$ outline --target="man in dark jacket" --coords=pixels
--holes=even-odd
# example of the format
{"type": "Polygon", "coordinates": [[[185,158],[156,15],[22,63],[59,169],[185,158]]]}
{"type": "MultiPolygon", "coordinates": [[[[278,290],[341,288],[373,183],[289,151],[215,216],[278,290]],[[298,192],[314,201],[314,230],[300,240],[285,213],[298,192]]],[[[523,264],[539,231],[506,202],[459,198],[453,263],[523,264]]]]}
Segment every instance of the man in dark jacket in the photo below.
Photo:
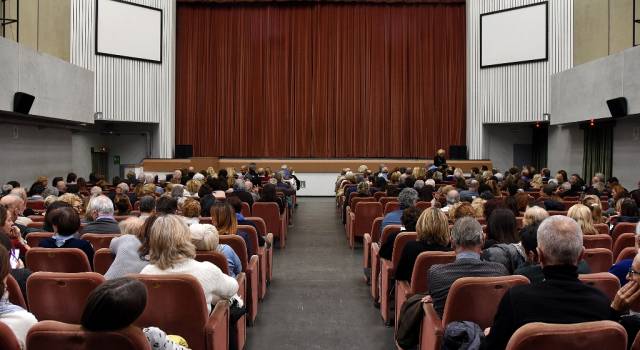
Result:
{"type": "Polygon", "coordinates": [[[107,196],[101,195],[91,199],[89,203],[88,210],[94,221],[90,222],[82,229],[83,233],[121,233],[117,222],[114,217],[114,208],[113,203],[107,196]]]}
{"type": "Polygon", "coordinates": [[[236,179],[233,185],[233,192],[227,194],[227,197],[235,197],[239,198],[242,202],[246,202],[249,206],[251,208],[254,202],[253,196],[247,191],[244,180],[240,179],[236,179]]]}
{"type": "Polygon", "coordinates": [[[483,346],[487,349],[505,349],[510,338],[519,327],[532,322],[558,323],[563,324],[607,320],[618,320],[620,312],[628,310],[629,306],[640,294],[638,283],[632,283],[619,291],[611,305],[607,297],[597,289],[582,283],[578,278],[577,265],[584,253],[582,232],[579,225],[573,220],[564,216],[553,216],[544,220],[538,230],[538,253],[545,277],[544,281],[540,283],[513,287],[503,296],[495,316],[493,326],[483,346]]]}

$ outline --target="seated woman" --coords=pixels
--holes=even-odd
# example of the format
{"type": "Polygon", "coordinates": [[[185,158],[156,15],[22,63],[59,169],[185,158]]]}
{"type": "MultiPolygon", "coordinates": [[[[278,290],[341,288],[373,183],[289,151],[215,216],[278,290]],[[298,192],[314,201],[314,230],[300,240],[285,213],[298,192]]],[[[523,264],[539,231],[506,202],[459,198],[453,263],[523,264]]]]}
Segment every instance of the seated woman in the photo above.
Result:
{"type": "Polygon", "coordinates": [[[216,251],[224,255],[227,261],[229,274],[232,277],[236,277],[236,275],[242,272],[242,266],[239,257],[231,247],[225,244],[219,244],[219,237],[217,229],[213,225],[207,224],[192,224],[189,228],[191,235],[191,241],[194,245],[197,251],[216,251]]]}
{"type": "Polygon", "coordinates": [[[606,219],[603,217],[603,213],[601,201],[599,197],[595,195],[586,195],[582,200],[582,204],[588,207],[591,211],[593,224],[605,223],[606,219]]]}
{"type": "Polygon", "coordinates": [[[178,216],[169,214],[157,217],[152,224],[146,223],[151,226],[145,233],[140,251],[141,255],[149,255],[150,264],[142,269],[141,274],[165,275],[170,274],[189,274],[196,278],[202,286],[209,310],[216,303],[220,300],[230,300],[234,298],[242,306],[242,301],[237,293],[239,286],[235,279],[225,274],[216,266],[209,262],[199,262],[195,260],[195,247],[191,242],[191,235],[189,229],[178,216]]]}
{"type": "Polygon", "coordinates": [[[621,202],[620,209],[620,216],[617,217],[616,223],[624,222],[631,223],[636,223],[640,221],[637,203],[632,199],[626,198],[621,202]]]}
{"type": "Polygon", "coordinates": [[[48,206],[47,206],[44,218],[43,231],[49,232],[53,232],[54,231],[53,226],[51,222],[52,214],[56,209],[64,207],[70,207],[72,206],[67,203],[62,201],[56,200],[48,206]]]}
{"type": "Polygon", "coordinates": [[[423,211],[416,207],[410,207],[403,210],[401,217],[401,222],[402,226],[399,232],[396,232],[389,235],[385,241],[381,243],[379,254],[380,257],[387,260],[391,260],[392,258],[393,246],[396,238],[399,234],[401,232],[416,232],[416,227],[418,219],[423,211]]]}
{"type": "MultiPolygon", "coordinates": [[[[91,292],[87,300],[81,319],[82,326],[87,330],[95,332],[105,332],[121,330],[132,325],[144,311],[147,303],[147,291],[145,286],[142,282],[128,278],[118,278],[103,283],[91,292]]],[[[173,341],[171,336],[167,336],[165,332],[155,327],[142,329],[153,350],[181,350],[186,348],[173,341]]]]}
{"type": "Polygon", "coordinates": [[[396,280],[410,281],[416,259],[420,253],[427,251],[450,251],[449,244],[450,240],[447,215],[438,208],[427,208],[422,213],[418,219],[416,226],[417,240],[408,242],[404,248],[397,267],[395,275],[396,280]]]}
{"type": "Polygon", "coordinates": [[[77,248],[83,251],[86,255],[91,266],[93,263],[94,249],[89,242],[81,239],[75,238],[80,228],[80,218],[77,212],[72,208],[68,206],[55,209],[51,214],[51,221],[54,231],[54,235],[50,238],[45,238],[40,241],[39,246],[45,248],[77,248]]]}
{"type": "MultiPolygon", "coordinates": [[[[118,224],[122,235],[111,240],[110,245],[111,251],[115,258],[109,269],[105,274],[105,278],[108,280],[123,277],[129,274],[137,274],[150,263],[147,258],[139,254],[139,250],[142,244],[141,241],[144,236],[144,230],[149,230],[149,225],[145,226],[145,220],[136,217],[132,217],[123,221],[118,224]]],[[[148,218],[147,223],[152,224],[155,219],[155,216],[148,218]]]]}
{"type": "Polygon", "coordinates": [[[34,324],[38,322],[32,314],[18,306],[12,304],[9,300],[9,294],[7,288],[6,289],[8,275],[11,269],[10,262],[10,254],[4,246],[0,245],[0,321],[6,325],[11,329],[20,345],[21,349],[25,348],[26,337],[29,330],[34,324]]]}
{"type": "Polygon", "coordinates": [[[201,210],[201,206],[199,200],[195,198],[187,198],[182,205],[181,209],[182,217],[183,215],[183,220],[187,226],[191,226],[191,225],[199,223],[199,218],[201,210]]]}
{"type": "Polygon", "coordinates": [[[257,247],[253,247],[250,241],[249,236],[246,232],[238,230],[237,217],[233,208],[228,202],[216,202],[211,208],[211,214],[212,222],[215,226],[219,235],[231,235],[236,234],[242,237],[245,242],[247,248],[248,258],[256,254],[257,247]]]}
{"type": "Polygon", "coordinates": [[[525,255],[524,250],[519,243],[520,241],[517,226],[516,219],[512,211],[508,209],[495,209],[491,214],[487,223],[487,238],[484,249],[481,255],[481,259],[486,261],[497,262],[503,264],[511,274],[525,262],[525,255]]]}
{"type": "Polygon", "coordinates": [[[130,210],[131,212],[132,206],[129,197],[125,194],[117,194],[113,200],[116,211],[116,215],[123,216],[130,215],[130,210]]]}
{"type": "Polygon", "coordinates": [[[584,235],[594,235],[598,234],[598,230],[594,227],[593,222],[592,213],[590,209],[586,206],[582,204],[575,204],[568,209],[567,216],[575,220],[579,224],[584,235]]]}
{"type": "Polygon", "coordinates": [[[274,202],[278,204],[281,216],[284,212],[285,208],[285,203],[281,198],[277,196],[276,191],[276,186],[272,184],[265,184],[262,190],[260,197],[259,202],[274,202]]]}

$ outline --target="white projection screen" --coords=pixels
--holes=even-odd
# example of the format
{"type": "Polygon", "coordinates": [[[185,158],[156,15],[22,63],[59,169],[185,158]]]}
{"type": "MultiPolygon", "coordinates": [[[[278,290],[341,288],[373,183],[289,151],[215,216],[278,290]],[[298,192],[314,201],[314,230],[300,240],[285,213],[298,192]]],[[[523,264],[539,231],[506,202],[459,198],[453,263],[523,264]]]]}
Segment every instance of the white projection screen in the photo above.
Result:
{"type": "Polygon", "coordinates": [[[480,48],[481,68],[548,60],[548,2],[542,2],[525,6],[512,8],[480,15],[480,48]]]}
{"type": "Polygon", "coordinates": [[[162,59],[162,10],[154,8],[122,1],[106,0],[97,0],[96,15],[96,54],[126,58],[161,63],[162,59]]]}

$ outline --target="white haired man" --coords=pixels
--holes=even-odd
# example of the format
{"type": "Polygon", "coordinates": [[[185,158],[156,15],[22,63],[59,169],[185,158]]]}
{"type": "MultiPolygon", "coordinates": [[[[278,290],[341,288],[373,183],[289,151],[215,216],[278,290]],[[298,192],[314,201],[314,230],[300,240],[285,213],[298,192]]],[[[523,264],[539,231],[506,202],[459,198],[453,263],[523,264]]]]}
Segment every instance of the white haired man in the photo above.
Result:
{"type": "Polygon", "coordinates": [[[538,255],[546,279],[540,283],[513,287],[503,296],[495,316],[493,325],[483,345],[487,349],[504,349],[514,332],[520,327],[531,322],[540,322],[562,324],[577,323],[604,320],[618,320],[620,313],[628,310],[630,305],[640,296],[640,285],[634,281],[629,283],[619,290],[612,302],[598,289],[582,283],[578,278],[577,265],[584,255],[583,235],[579,225],[573,219],[563,216],[551,216],[543,221],[538,230],[538,255]]]}
{"type": "Polygon", "coordinates": [[[83,233],[121,233],[117,222],[114,217],[114,208],[113,203],[107,196],[99,195],[90,200],[89,204],[87,209],[94,221],[90,222],[83,228],[83,233]]]}

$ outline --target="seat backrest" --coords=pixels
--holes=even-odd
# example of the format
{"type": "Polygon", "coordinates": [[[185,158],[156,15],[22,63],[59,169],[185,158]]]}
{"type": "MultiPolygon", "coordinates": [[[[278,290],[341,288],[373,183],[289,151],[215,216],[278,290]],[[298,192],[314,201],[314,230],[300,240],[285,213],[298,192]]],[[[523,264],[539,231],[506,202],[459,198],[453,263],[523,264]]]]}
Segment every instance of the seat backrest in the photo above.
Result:
{"type": "Polygon", "coordinates": [[[393,271],[395,272],[403,252],[404,248],[408,242],[417,240],[417,232],[401,232],[396,238],[394,242],[392,256],[392,261],[393,271]]]}
{"type": "Polygon", "coordinates": [[[607,249],[603,248],[595,248],[591,249],[586,249],[585,252],[584,259],[588,264],[590,268],[592,273],[603,272],[607,272],[613,263],[613,255],[611,251],[607,249]]]}
{"type": "Polygon", "coordinates": [[[265,221],[267,228],[267,232],[274,233],[276,235],[280,233],[281,227],[281,220],[279,208],[278,204],[274,202],[256,202],[253,204],[252,211],[253,215],[261,218],[265,221]]]}
{"type": "Polygon", "coordinates": [[[372,242],[378,242],[380,237],[380,230],[382,222],[384,218],[384,217],[381,216],[374,219],[373,223],[372,221],[371,231],[369,232],[371,236],[372,242]]]}
{"type": "MultiPolygon", "coordinates": [[[[350,193],[348,198],[347,199],[347,205],[351,205],[352,201],[352,199],[356,197],[359,194],[355,191],[350,193]]],[[[345,187],[345,192],[346,194],[347,187],[345,187]]]]}
{"type": "Polygon", "coordinates": [[[572,201],[567,201],[565,197],[565,201],[563,201],[564,209],[568,211],[572,206],[577,204],[580,202],[571,200],[572,201]]]}
{"type": "Polygon", "coordinates": [[[393,202],[387,202],[384,207],[384,213],[385,215],[389,213],[390,212],[397,210],[400,208],[400,203],[396,201],[391,201],[393,202]]]}
{"type": "Polygon", "coordinates": [[[151,350],[149,342],[139,327],[131,326],[118,331],[102,332],[93,332],[87,331],[77,324],[71,324],[54,321],[42,321],[33,326],[29,331],[26,344],[27,348],[31,350],[82,350],[86,349],[99,350],[115,349],[124,350],[151,350]]]}
{"type": "Polygon", "coordinates": [[[250,244],[253,248],[254,254],[257,253],[259,245],[258,236],[256,229],[253,226],[249,225],[238,225],[237,230],[240,231],[247,233],[249,240],[250,244]]]}
{"type": "Polygon", "coordinates": [[[21,350],[20,345],[14,333],[4,322],[0,322],[0,344],[2,344],[2,349],[11,350],[21,350]]]}
{"type": "Polygon", "coordinates": [[[222,272],[228,275],[229,273],[228,263],[226,258],[223,254],[216,251],[196,251],[196,255],[195,260],[201,262],[208,261],[220,268],[222,272]]]}
{"type": "Polygon", "coordinates": [[[34,228],[32,229],[42,230],[44,226],[45,223],[42,221],[33,221],[26,226],[29,228],[34,228]]]}
{"type": "Polygon", "coordinates": [[[636,229],[636,223],[632,223],[622,222],[621,223],[617,223],[614,227],[612,231],[612,238],[614,242],[616,241],[617,237],[624,233],[634,233],[636,229]]]}
{"type": "Polygon", "coordinates": [[[249,216],[251,216],[251,209],[248,203],[246,202],[242,202],[242,205],[241,214],[246,217],[249,216]]]}
{"type": "Polygon", "coordinates": [[[618,278],[614,275],[608,272],[601,272],[599,273],[583,274],[579,275],[579,279],[584,283],[598,289],[602,292],[612,301],[620,287],[620,282],[618,278]]]}
{"type": "Polygon", "coordinates": [[[258,230],[259,234],[264,235],[268,235],[266,234],[270,232],[268,230],[267,232],[267,227],[265,221],[260,217],[248,216],[250,217],[245,216],[245,219],[253,222],[258,230]]]}
{"type": "Polygon", "coordinates": [[[120,236],[120,234],[110,234],[88,233],[84,233],[80,238],[87,241],[93,246],[94,250],[105,248],[109,248],[111,240],[116,237],[120,236]]]}
{"type": "Polygon", "coordinates": [[[380,237],[380,245],[384,244],[392,233],[400,232],[402,227],[401,225],[397,225],[393,224],[395,225],[386,225],[380,237]]]}
{"type": "Polygon", "coordinates": [[[355,212],[357,212],[357,207],[358,203],[367,202],[376,202],[374,197],[354,197],[350,205],[351,210],[355,212]]]}
{"type": "Polygon", "coordinates": [[[93,261],[93,265],[94,271],[103,275],[107,272],[116,257],[112,253],[112,251],[108,248],[102,248],[95,251],[93,261]]]}
{"type": "Polygon", "coordinates": [[[628,259],[632,259],[637,255],[638,251],[639,250],[634,247],[629,247],[622,249],[622,250],[618,255],[615,261],[615,263],[619,263],[620,261],[628,259]]]}
{"type": "Polygon", "coordinates": [[[527,324],[521,327],[513,334],[508,343],[506,349],[514,350],[562,349],[567,350],[590,349],[625,350],[627,343],[627,337],[625,329],[618,323],[611,321],[598,321],[572,324],[549,324],[536,322],[527,324]]]}
{"type": "Polygon", "coordinates": [[[212,218],[210,217],[200,217],[199,219],[199,223],[202,224],[212,224],[212,218]]]}
{"type": "Polygon", "coordinates": [[[19,285],[18,283],[11,274],[8,274],[6,282],[6,288],[9,294],[9,300],[12,304],[20,306],[26,310],[28,310],[27,305],[19,285]]]}
{"type": "Polygon", "coordinates": [[[26,204],[26,207],[34,210],[43,210],[45,209],[44,200],[28,200],[26,204]]]}
{"type": "Polygon", "coordinates": [[[471,321],[476,323],[483,329],[491,326],[499,303],[506,292],[513,286],[529,284],[529,280],[525,276],[513,275],[514,276],[490,277],[466,277],[456,280],[451,287],[446,301],[443,316],[443,325],[444,327],[451,322],[456,321],[471,321]]]}
{"type": "Polygon", "coordinates": [[[426,209],[431,207],[431,203],[429,202],[424,201],[420,201],[416,203],[416,207],[421,210],[424,211],[426,209]]]}
{"type": "Polygon", "coordinates": [[[378,202],[381,198],[386,196],[386,192],[378,191],[379,192],[375,192],[373,196],[378,202]]]}
{"type": "Polygon", "coordinates": [[[119,222],[126,220],[135,216],[131,215],[117,215],[113,217],[115,218],[114,219],[119,222]]]}
{"type": "Polygon", "coordinates": [[[65,272],[69,273],[80,272],[92,272],[91,267],[89,263],[88,258],[84,252],[77,248],[30,248],[26,254],[26,264],[29,269],[34,272],[40,271],[53,272],[65,272]]]}
{"type": "Polygon", "coordinates": [[[247,251],[246,244],[244,240],[241,236],[237,235],[219,235],[219,244],[226,244],[230,246],[238,256],[241,262],[242,266],[242,271],[246,271],[249,259],[247,251]]]}
{"type": "Polygon", "coordinates": [[[561,211],[549,210],[548,212],[550,217],[551,216],[560,215],[565,216],[567,215],[567,211],[561,211]]]}
{"type": "Polygon", "coordinates": [[[95,272],[73,273],[37,272],[31,275],[27,281],[27,298],[30,310],[38,320],[51,320],[76,324],[80,323],[82,314],[87,299],[90,293],[98,286],[105,281],[103,276],[95,272]],[[63,297],[64,302],[60,301],[63,297]]]}
{"type": "Polygon", "coordinates": [[[603,223],[597,223],[599,224],[594,224],[594,226],[598,231],[599,234],[603,234],[608,235],[610,234],[609,227],[607,224],[603,223]]]}
{"type": "Polygon", "coordinates": [[[606,234],[597,234],[593,235],[583,235],[583,246],[587,249],[597,248],[601,248],[612,249],[612,240],[610,235],[606,234]]]}
{"type": "Polygon", "coordinates": [[[379,203],[381,204],[383,208],[385,207],[387,203],[392,202],[398,202],[398,197],[382,197],[378,199],[379,203]]]}
{"type": "Polygon", "coordinates": [[[209,314],[202,286],[193,276],[181,274],[161,275],[138,275],[129,276],[143,282],[147,288],[147,304],[145,310],[135,323],[138,327],[145,327],[154,326],[160,328],[168,334],[176,334],[182,336],[192,349],[205,349],[205,326],[209,314]]]}
{"type": "Polygon", "coordinates": [[[419,254],[416,260],[411,277],[411,289],[414,294],[419,293],[427,293],[429,284],[428,277],[429,273],[428,272],[431,267],[436,264],[445,264],[454,262],[456,256],[455,252],[426,251],[419,254]]]}
{"type": "Polygon", "coordinates": [[[375,219],[383,215],[382,209],[382,205],[378,202],[359,202],[356,206],[354,225],[354,236],[363,236],[370,229],[372,224],[375,219]]]}
{"type": "Polygon", "coordinates": [[[636,235],[635,233],[624,233],[619,235],[614,242],[613,247],[613,251],[612,249],[614,260],[618,256],[623,249],[629,247],[635,247],[636,235]]]}
{"type": "Polygon", "coordinates": [[[32,232],[27,234],[26,239],[28,245],[33,248],[34,247],[38,247],[41,240],[48,238],[50,238],[53,236],[53,232],[32,232]]]}

